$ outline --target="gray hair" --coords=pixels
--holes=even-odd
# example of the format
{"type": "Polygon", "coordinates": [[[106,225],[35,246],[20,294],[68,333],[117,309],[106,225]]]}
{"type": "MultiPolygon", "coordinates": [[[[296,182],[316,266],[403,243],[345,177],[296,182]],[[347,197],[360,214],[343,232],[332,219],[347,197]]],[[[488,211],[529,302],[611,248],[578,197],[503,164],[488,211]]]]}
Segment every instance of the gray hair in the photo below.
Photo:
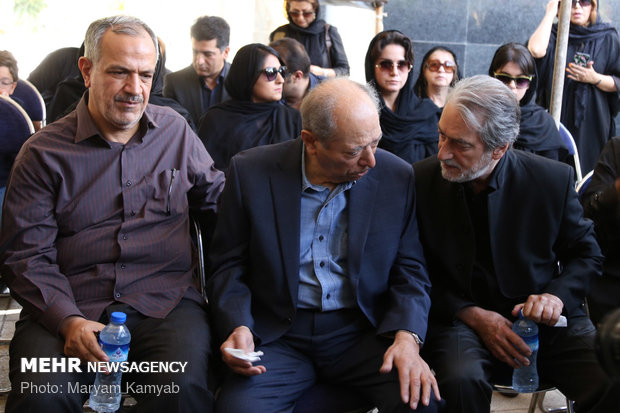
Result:
{"type": "Polygon", "coordinates": [[[446,104],[452,104],[468,127],[476,131],[484,144],[487,150],[493,150],[514,142],[519,134],[520,116],[520,110],[519,103],[514,93],[505,85],[497,79],[484,75],[477,75],[458,82],[448,94],[446,104]]]}
{"type": "Polygon", "coordinates": [[[131,16],[118,15],[104,18],[92,22],[86,32],[84,43],[85,49],[84,56],[90,60],[94,65],[98,62],[101,56],[101,40],[109,28],[116,34],[123,34],[135,37],[141,35],[141,30],[145,30],[152,40],[155,47],[156,55],[155,63],[159,57],[159,50],[157,37],[150,27],[145,23],[139,19],[131,16]]]}
{"type": "Polygon", "coordinates": [[[342,78],[331,79],[323,82],[312,90],[303,100],[300,108],[303,129],[307,130],[313,133],[320,142],[325,143],[335,136],[337,127],[336,118],[333,113],[338,105],[351,106],[353,102],[359,101],[361,96],[367,95],[378,114],[380,111],[380,102],[377,91],[371,86],[367,84],[361,84],[348,79],[342,78]]]}

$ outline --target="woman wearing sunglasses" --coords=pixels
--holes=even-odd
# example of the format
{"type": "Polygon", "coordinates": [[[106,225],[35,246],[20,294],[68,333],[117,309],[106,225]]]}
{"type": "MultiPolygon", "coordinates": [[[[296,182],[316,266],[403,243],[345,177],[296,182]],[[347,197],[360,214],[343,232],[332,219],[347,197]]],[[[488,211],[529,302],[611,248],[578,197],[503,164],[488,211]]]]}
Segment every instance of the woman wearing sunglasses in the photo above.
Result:
{"type": "Polygon", "coordinates": [[[420,73],[415,83],[414,90],[419,97],[431,99],[438,108],[443,108],[449,90],[459,79],[459,72],[455,53],[447,47],[441,46],[436,46],[429,50],[424,56],[420,68],[420,73]]]}
{"type": "Polygon", "coordinates": [[[389,30],[380,33],[374,37],[369,46],[365,60],[365,70],[366,80],[376,88],[382,101],[380,119],[383,136],[379,143],[380,147],[393,153],[410,163],[418,161],[436,153],[438,149],[437,145],[438,139],[437,124],[439,117],[439,110],[430,99],[421,99],[414,93],[412,68],[414,63],[413,45],[410,39],[399,31],[389,30]]]}
{"type": "Polygon", "coordinates": [[[254,43],[242,47],[235,56],[225,81],[225,87],[231,99],[210,108],[200,120],[198,134],[215,163],[215,167],[226,172],[231,158],[240,151],[254,147],[280,142],[295,138],[301,133],[301,117],[297,110],[280,103],[286,68],[282,63],[278,53],[272,48],[262,44],[254,43]]]}
{"type": "Polygon", "coordinates": [[[284,5],[289,23],[279,27],[270,34],[270,41],[278,40],[284,37],[293,38],[303,44],[310,58],[312,65],[310,70],[314,75],[329,78],[349,75],[349,64],[340,35],[335,27],[318,18],[320,6],[318,0],[285,0],[284,5]]]}
{"type": "MultiPolygon", "coordinates": [[[[572,0],[570,27],[567,54],[567,74],[564,84],[562,103],[561,121],[572,134],[577,144],[582,170],[586,172],[593,168],[606,141],[616,134],[614,119],[619,107],[618,86],[620,82],[620,42],[617,31],[610,25],[600,21],[596,0],[572,0]]],[[[557,33],[557,23],[554,23],[560,3],[556,0],[550,0],[547,5],[544,17],[536,30],[529,39],[528,48],[536,60],[539,75],[538,100],[546,109],[550,106],[557,33]]]]}
{"type": "Polygon", "coordinates": [[[516,43],[507,43],[497,48],[489,69],[489,75],[499,80],[508,86],[516,96],[520,103],[521,110],[520,133],[513,145],[517,149],[535,153],[551,159],[564,161],[568,154],[553,118],[546,110],[534,102],[537,81],[535,63],[534,59],[526,47],[516,43]]]}

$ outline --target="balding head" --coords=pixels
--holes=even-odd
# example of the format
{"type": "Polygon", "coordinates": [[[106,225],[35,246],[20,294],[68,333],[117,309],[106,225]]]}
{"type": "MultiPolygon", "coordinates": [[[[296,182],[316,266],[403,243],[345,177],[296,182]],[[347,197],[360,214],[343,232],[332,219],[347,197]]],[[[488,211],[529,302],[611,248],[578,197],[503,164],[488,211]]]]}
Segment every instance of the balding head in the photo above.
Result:
{"type": "Polygon", "coordinates": [[[301,136],[305,145],[305,156],[306,176],[312,184],[322,185],[333,189],[336,185],[361,179],[376,164],[374,156],[381,134],[378,110],[378,99],[371,89],[347,79],[342,78],[328,81],[315,88],[304,100],[301,107],[303,126],[301,136]]]}
{"type": "Polygon", "coordinates": [[[316,87],[305,97],[300,109],[302,118],[303,129],[312,132],[319,141],[326,142],[334,138],[337,133],[338,128],[347,127],[347,124],[357,118],[370,116],[378,122],[379,100],[375,90],[368,86],[360,84],[345,78],[338,78],[324,82],[316,87]]]}

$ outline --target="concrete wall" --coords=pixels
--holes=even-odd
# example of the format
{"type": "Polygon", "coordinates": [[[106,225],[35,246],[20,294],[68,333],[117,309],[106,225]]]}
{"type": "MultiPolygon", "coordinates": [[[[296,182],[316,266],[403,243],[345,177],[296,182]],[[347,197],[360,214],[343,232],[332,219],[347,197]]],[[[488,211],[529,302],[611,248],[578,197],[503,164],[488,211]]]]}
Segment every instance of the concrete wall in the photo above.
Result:
{"type": "MultiPolygon", "coordinates": [[[[424,54],[435,45],[446,45],[456,52],[462,75],[466,77],[487,72],[491,59],[497,47],[506,42],[526,42],[543,17],[548,0],[390,0],[385,6],[384,29],[397,29],[403,32],[413,40],[416,59],[414,70],[419,74],[419,65],[424,54]]],[[[620,29],[620,0],[599,0],[599,10],[604,21],[610,22],[620,29]]]]}

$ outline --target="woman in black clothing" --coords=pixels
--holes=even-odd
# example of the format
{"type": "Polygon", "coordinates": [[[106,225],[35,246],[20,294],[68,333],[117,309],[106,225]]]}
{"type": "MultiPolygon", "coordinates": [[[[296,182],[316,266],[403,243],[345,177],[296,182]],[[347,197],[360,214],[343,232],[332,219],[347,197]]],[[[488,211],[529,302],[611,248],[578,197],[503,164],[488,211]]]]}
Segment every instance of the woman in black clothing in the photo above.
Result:
{"type": "Polygon", "coordinates": [[[443,108],[449,89],[459,80],[460,76],[458,65],[455,53],[445,46],[437,46],[430,49],[424,56],[420,68],[420,72],[415,84],[414,89],[416,95],[422,98],[428,98],[433,101],[438,108],[443,108]]]}
{"type": "Polygon", "coordinates": [[[215,167],[226,172],[231,158],[240,151],[257,146],[280,142],[298,137],[301,131],[301,117],[297,110],[280,103],[286,69],[276,50],[266,45],[256,43],[244,46],[237,53],[231,65],[224,86],[232,99],[209,108],[200,121],[198,134],[215,163],[215,167]]]}
{"type": "Polygon", "coordinates": [[[303,44],[312,62],[311,71],[314,75],[326,78],[349,75],[349,65],[342,41],[336,27],[328,24],[323,20],[318,18],[320,8],[318,0],[285,0],[284,4],[289,23],[279,27],[270,34],[270,42],[285,37],[293,38],[303,44]]]}
{"type": "Polygon", "coordinates": [[[513,145],[516,149],[532,152],[551,159],[565,161],[568,153],[553,118],[545,109],[537,105],[534,101],[537,81],[535,61],[526,47],[516,43],[507,43],[498,48],[489,67],[489,75],[496,78],[506,84],[515,94],[520,103],[521,111],[520,133],[513,145]]]}
{"type": "MultiPolygon", "coordinates": [[[[567,66],[562,99],[561,121],[571,133],[577,144],[582,169],[585,173],[593,168],[606,141],[616,134],[614,118],[618,112],[620,101],[618,93],[620,82],[620,42],[617,31],[609,24],[601,23],[597,10],[597,0],[573,0],[572,5],[567,54],[567,66]]],[[[528,48],[535,58],[540,78],[537,93],[539,103],[548,109],[550,105],[557,32],[557,26],[554,22],[558,11],[558,0],[552,0],[547,3],[546,13],[538,27],[529,39],[528,48]]]]}
{"type": "Polygon", "coordinates": [[[414,93],[412,69],[414,61],[413,47],[410,39],[401,32],[394,30],[388,30],[380,33],[374,37],[369,46],[365,60],[365,68],[366,80],[374,86],[379,93],[382,105],[380,119],[383,136],[379,143],[380,147],[393,153],[410,163],[423,159],[438,152],[437,144],[438,140],[437,124],[440,114],[440,109],[429,99],[421,99],[414,93]]]}

